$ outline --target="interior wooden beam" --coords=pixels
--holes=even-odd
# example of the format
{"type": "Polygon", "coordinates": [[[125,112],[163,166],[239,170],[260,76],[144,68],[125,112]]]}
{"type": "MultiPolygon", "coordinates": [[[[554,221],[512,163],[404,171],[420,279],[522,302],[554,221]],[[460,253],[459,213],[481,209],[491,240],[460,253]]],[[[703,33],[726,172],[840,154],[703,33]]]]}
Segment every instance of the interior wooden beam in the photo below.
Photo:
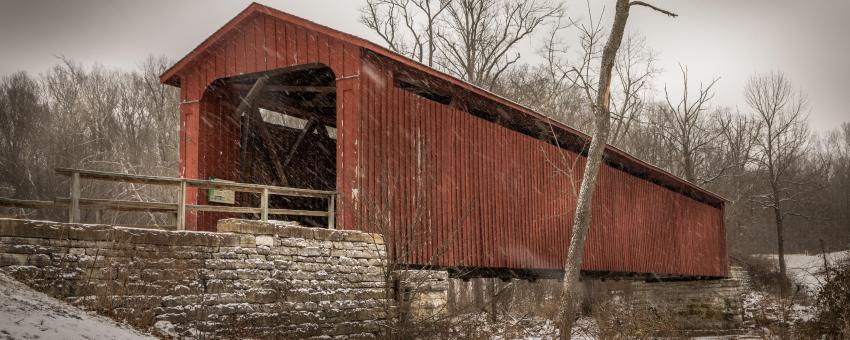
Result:
{"type": "Polygon", "coordinates": [[[268,153],[269,153],[275,173],[278,179],[275,185],[288,186],[289,184],[281,160],[277,152],[277,148],[269,131],[260,114],[259,109],[250,110],[252,116],[251,120],[258,122],[258,124],[254,124],[259,132],[268,153]]]}
{"type": "Polygon", "coordinates": [[[288,98],[280,97],[272,100],[272,101],[280,106],[283,110],[291,113],[295,113],[296,116],[306,117],[306,119],[318,118],[321,119],[319,114],[298,106],[296,105],[297,101],[294,101],[288,98]]]}
{"type": "MultiPolygon", "coordinates": [[[[241,98],[240,103],[236,111],[237,115],[252,115],[249,119],[259,123],[263,121],[258,109],[254,104],[256,100],[259,96],[269,79],[267,75],[263,75],[258,78],[245,96],[241,98]]],[[[265,124],[251,124],[256,126],[264,143],[272,161],[278,180],[277,185],[288,186],[288,181],[286,177],[278,155],[276,149],[275,144],[265,124]]]]}
{"type": "Polygon", "coordinates": [[[244,97],[240,97],[240,102],[236,110],[236,114],[241,116],[254,106],[254,103],[261,93],[270,78],[265,75],[263,75],[256,79],[256,80],[250,88],[248,92],[244,97]]]}
{"type": "Polygon", "coordinates": [[[252,172],[251,162],[249,160],[249,155],[248,148],[250,139],[249,137],[253,132],[251,118],[254,115],[244,114],[241,117],[240,149],[240,182],[247,183],[251,182],[248,177],[252,172]]]}
{"type": "Polygon", "coordinates": [[[336,118],[334,113],[325,111],[332,108],[330,108],[323,110],[317,107],[313,108],[306,108],[294,105],[292,100],[281,100],[284,98],[272,98],[268,96],[264,96],[258,100],[257,105],[262,108],[272,111],[282,113],[307,120],[314,118],[318,118],[323,124],[332,127],[336,125],[336,118]]]}
{"type": "MultiPolygon", "coordinates": [[[[303,64],[267,71],[263,72],[261,76],[266,77],[275,77],[283,74],[314,70],[325,68],[328,67],[324,65],[319,63],[311,63],[309,64],[303,64]]],[[[239,83],[246,83],[249,85],[254,82],[254,74],[247,74],[231,77],[228,81],[239,83]]]]}
{"type": "Polygon", "coordinates": [[[297,138],[283,162],[283,166],[286,167],[292,159],[300,146],[304,141],[309,134],[320,124],[317,118],[314,118],[309,120],[302,131],[297,138]]]}
{"type": "MultiPolygon", "coordinates": [[[[336,87],[332,86],[321,86],[299,85],[267,85],[264,87],[264,91],[271,92],[292,92],[315,93],[329,94],[330,93],[336,93],[336,87]]],[[[247,84],[233,84],[237,89],[244,90],[250,88],[251,85],[247,84]]]]}
{"type": "Polygon", "coordinates": [[[336,105],[334,101],[320,96],[318,96],[312,99],[303,101],[300,103],[305,107],[309,107],[326,108],[335,107],[336,105]]]}

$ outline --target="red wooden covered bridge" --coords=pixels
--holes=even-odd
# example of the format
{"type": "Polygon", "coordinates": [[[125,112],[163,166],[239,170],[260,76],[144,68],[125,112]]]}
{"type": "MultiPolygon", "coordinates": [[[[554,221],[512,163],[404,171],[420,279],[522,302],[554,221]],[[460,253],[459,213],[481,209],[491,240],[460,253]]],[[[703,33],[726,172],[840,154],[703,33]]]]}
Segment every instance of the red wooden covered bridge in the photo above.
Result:
{"type": "MultiPolygon", "coordinates": [[[[164,83],[180,87],[180,172],[183,177],[235,181],[337,191],[336,228],[381,232],[393,246],[392,254],[401,263],[452,268],[554,272],[564,267],[574,206],[573,191],[580,179],[585,160],[581,153],[590,137],[567,126],[548,120],[541,114],[361,39],[262,5],[252,4],[202,43],[160,77],[164,83]]],[[[723,213],[724,199],[612,147],[607,148],[593,209],[594,218],[586,246],[584,270],[590,273],[645,273],[691,277],[725,277],[727,262],[723,213]]],[[[186,217],[188,229],[211,230],[222,214],[200,213],[186,217]]],[[[208,193],[195,191],[188,196],[189,203],[208,204],[208,193]]],[[[275,206],[319,204],[305,199],[271,202],[275,206]]],[[[327,222],[306,219],[302,222],[316,225],[327,222]]],[[[237,201],[249,201],[252,197],[237,197],[237,201]]]]}

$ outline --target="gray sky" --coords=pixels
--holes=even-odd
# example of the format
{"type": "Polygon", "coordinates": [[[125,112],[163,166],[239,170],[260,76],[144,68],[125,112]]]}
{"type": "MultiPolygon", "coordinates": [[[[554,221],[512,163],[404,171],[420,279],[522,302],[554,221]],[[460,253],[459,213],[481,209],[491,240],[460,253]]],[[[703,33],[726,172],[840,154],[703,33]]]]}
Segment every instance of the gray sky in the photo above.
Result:
{"type": "MultiPolygon", "coordinates": [[[[715,77],[722,77],[716,88],[715,104],[747,109],[743,99],[743,86],[751,73],[781,70],[810,96],[811,125],[818,130],[832,129],[843,121],[850,121],[850,111],[844,100],[850,93],[850,19],[850,0],[812,0],[808,1],[772,0],[653,0],[653,4],[678,13],[681,17],[672,19],[643,8],[633,9],[628,28],[645,36],[648,44],[658,55],[663,72],[656,81],[656,89],[662,89],[665,82],[674,88],[679,87],[678,62],[689,66],[692,81],[709,81],[715,77]]],[[[37,75],[58,61],[55,56],[62,55],[86,64],[97,62],[105,66],[132,69],[148,55],[164,55],[176,61],[248,5],[251,1],[156,0],[152,1],[62,0],[0,0],[0,75],[23,69],[37,75]]],[[[258,2],[379,43],[378,38],[356,21],[362,0],[269,0],[258,2]]],[[[586,18],[586,1],[567,0],[567,6],[573,17],[586,18]]],[[[609,23],[614,1],[592,1],[596,11],[606,5],[609,23]]],[[[521,49],[529,56],[539,45],[539,41],[529,41],[521,49]]]]}

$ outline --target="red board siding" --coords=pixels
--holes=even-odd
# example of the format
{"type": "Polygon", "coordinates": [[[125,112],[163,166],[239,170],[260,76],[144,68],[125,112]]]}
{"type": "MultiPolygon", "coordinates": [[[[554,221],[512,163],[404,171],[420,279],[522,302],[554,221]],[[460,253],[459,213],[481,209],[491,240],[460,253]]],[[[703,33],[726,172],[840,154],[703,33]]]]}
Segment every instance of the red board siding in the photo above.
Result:
{"type": "MultiPolygon", "coordinates": [[[[213,94],[208,96],[201,103],[201,123],[199,141],[200,155],[197,178],[206,179],[212,177],[225,180],[239,181],[239,158],[240,122],[233,106],[227,98],[223,98],[213,94]]],[[[197,230],[215,231],[214,226],[219,219],[237,217],[237,214],[203,212],[198,214],[197,230]]],[[[199,190],[197,194],[197,203],[202,204],[209,204],[205,190],[199,190]]]]}
{"type": "MultiPolygon", "coordinates": [[[[363,69],[378,75],[363,78],[359,127],[347,133],[360,133],[361,148],[358,157],[359,180],[353,182],[362,202],[381,202],[377,204],[364,203],[356,214],[366,216],[381,211],[394,231],[387,236],[399,246],[395,253],[401,262],[425,265],[541,269],[559,269],[563,267],[575,205],[572,189],[577,191],[585,162],[584,157],[392,86],[392,75],[365,61],[363,69]]],[[[584,269],[597,271],[666,273],[671,274],[717,276],[725,275],[725,244],[721,210],[606,165],[601,168],[593,211],[594,217],[586,248],[584,269]]],[[[342,223],[344,228],[369,229],[362,225],[342,223]]]]}

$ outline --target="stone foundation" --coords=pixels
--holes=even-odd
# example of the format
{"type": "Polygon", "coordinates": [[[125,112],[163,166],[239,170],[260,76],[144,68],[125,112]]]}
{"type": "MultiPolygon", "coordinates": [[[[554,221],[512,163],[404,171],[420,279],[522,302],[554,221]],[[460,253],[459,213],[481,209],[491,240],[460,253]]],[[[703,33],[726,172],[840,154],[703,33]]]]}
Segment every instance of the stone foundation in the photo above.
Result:
{"type": "MultiPolygon", "coordinates": [[[[212,338],[252,337],[259,338],[374,338],[380,336],[389,318],[398,317],[411,320],[438,319],[447,313],[492,309],[491,301],[508,304],[511,310],[528,310],[529,315],[548,316],[561,284],[556,280],[505,282],[477,278],[469,282],[449,278],[444,271],[398,271],[388,276],[383,241],[381,235],[358,232],[317,229],[244,220],[221,220],[217,232],[170,231],[9,219],[0,219],[0,269],[36,289],[145,329],[159,330],[175,337],[212,338]]],[[[633,304],[667,309],[675,315],[681,329],[735,329],[741,326],[741,280],[724,280],[650,283],[641,282],[584,280],[588,301],[618,296],[633,304]]]]}
{"type": "Polygon", "coordinates": [[[626,301],[634,306],[642,306],[656,310],[663,310],[671,315],[675,326],[680,329],[686,331],[717,330],[736,330],[741,328],[743,324],[742,302],[739,282],[734,280],[711,280],[707,281],[657,282],[648,283],[640,282],[633,282],[624,290],[614,291],[613,294],[624,297],[626,301]]]}
{"type": "MultiPolygon", "coordinates": [[[[582,310],[587,315],[594,313],[594,308],[616,298],[632,307],[641,307],[671,317],[672,326],[686,334],[698,334],[705,329],[717,333],[722,333],[743,328],[742,294],[746,288],[745,281],[736,276],[730,279],[669,282],[645,282],[641,281],[584,279],[580,288],[583,295],[582,310]]],[[[494,309],[509,310],[516,315],[528,315],[543,318],[551,317],[556,311],[556,305],[562,282],[554,279],[539,280],[532,282],[521,280],[503,281],[499,279],[477,278],[466,281],[452,278],[449,287],[449,305],[452,313],[461,313],[483,311],[490,311],[494,309]]]]}
{"type": "Polygon", "coordinates": [[[395,300],[399,302],[399,317],[412,320],[438,320],[448,315],[448,294],[449,280],[447,271],[423,270],[399,270],[394,272],[396,287],[396,296],[395,300]]]}
{"type": "Polygon", "coordinates": [[[246,338],[374,338],[379,335],[393,303],[384,272],[386,266],[383,240],[380,235],[357,232],[305,228],[242,220],[222,220],[219,225],[219,233],[183,231],[169,231],[8,219],[0,219],[0,269],[36,289],[78,305],[130,323],[139,328],[157,330],[165,335],[199,338],[246,338]]]}

